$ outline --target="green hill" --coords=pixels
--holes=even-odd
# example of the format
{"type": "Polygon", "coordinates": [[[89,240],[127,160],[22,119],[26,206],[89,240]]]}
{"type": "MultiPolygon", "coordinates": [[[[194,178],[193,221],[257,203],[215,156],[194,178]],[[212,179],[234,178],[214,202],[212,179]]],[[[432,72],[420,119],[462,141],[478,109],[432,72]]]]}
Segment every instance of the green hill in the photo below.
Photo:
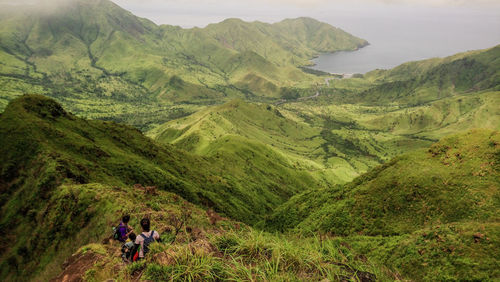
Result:
{"type": "Polygon", "coordinates": [[[0,280],[41,280],[135,281],[196,280],[331,281],[450,280],[485,281],[500,279],[499,265],[500,153],[500,46],[442,58],[407,63],[390,70],[378,70],[346,80],[304,69],[318,53],[358,49],[369,43],[329,25],[309,18],[289,19],[272,24],[231,19],[202,28],[184,29],[176,26],[160,25],[137,17],[107,0],[70,0],[58,5],[0,6],[0,109],[5,109],[0,116],[0,238],[0,280]],[[127,265],[121,263],[118,244],[108,242],[110,228],[126,212],[133,216],[132,224],[137,230],[139,218],[149,216],[165,241],[155,245],[146,261],[127,265]]]}
{"type": "MultiPolygon", "coordinates": [[[[295,196],[290,200],[288,209],[295,209],[298,202],[305,206],[299,209],[309,214],[301,215],[297,217],[302,227],[327,231],[343,235],[355,233],[375,235],[382,234],[397,234],[408,233],[440,222],[444,224],[466,220],[495,220],[498,207],[498,179],[499,135],[497,131],[475,130],[465,134],[448,137],[426,149],[419,150],[396,158],[372,170],[348,184],[329,189],[317,191],[309,191],[302,195],[295,196]]],[[[283,216],[290,218],[290,210],[284,210],[283,216]]]]}
{"type": "Polygon", "coordinates": [[[448,137],[426,149],[398,157],[345,185],[327,189],[312,190],[293,197],[266,220],[266,227],[282,230],[294,227],[296,231],[311,232],[321,231],[332,235],[345,236],[345,241],[352,243],[355,253],[363,250],[376,261],[399,269],[403,274],[418,280],[437,279],[498,279],[500,273],[492,268],[498,263],[498,252],[500,248],[496,240],[500,234],[498,222],[500,206],[500,135],[498,131],[476,130],[467,133],[448,137]]]}
{"type": "Polygon", "coordinates": [[[473,51],[454,55],[453,56],[406,63],[390,70],[378,70],[367,73],[362,78],[332,84],[346,90],[353,90],[351,95],[337,95],[341,92],[328,92],[333,98],[350,103],[361,103],[365,105],[393,105],[416,106],[451,97],[462,96],[488,91],[498,91],[500,83],[500,45],[489,49],[473,51]]]}
{"type": "Polygon", "coordinates": [[[136,17],[108,0],[72,0],[60,5],[17,6],[13,8],[3,3],[2,9],[9,11],[0,15],[0,82],[2,86],[0,93],[0,108],[4,108],[12,98],[26,93],[41,94],[55,98],[71,111],[91,118],[112,119],[129,123],[142,128],[152,127],[175,116],[188,114],[207,104],[219,103],[230,98],[243,98],[257,100],[279,98],[280,88],[293,86],[307,88],[319,79],[315,76],[304,73],[299,67],[307,64],[314,55],[324,51],[353,50],[368,43],[331,26],[306,18],[285,21],[277,24],[249,23],[232,19],[203,28],[184,29],[166,25],[158,26],[148,20],[136,17]],[[182,104],[175,110],[171,109],[174,104],[182,104]]]}
{"type": "Polygon", "coordinates": [[[315,127],[324,128],[325,132],[347,138],[354,143],[361,143],[374,155],[381,156],[384,160],[412,149],[424,147],[448,135],[477,128],[500,130],[500,119],[498,81],[500,66],[498,62],[500,48],[498,47],[459,54],[446,58],[407,63],[388,71],[373,71],[359,78],[329,80],[328,85],[319,90],[319,97],[305,101],[291,101],[281,106],[285,110],[293,113],[298,119],[315,127]]]}
{"type": "Polygon", "coordinates": [[[203,210],[185,201],[175,194],[159,191],[154,195],[147,194],[143,190],[128,186],[116,187],[99,184],[64,184],[58,188],[48,200],[44,220],[39,225],[49,231],[32,238],[26,248],[21,247],[11,252],[1,268],[3,280],[18,281],[46,280],[57,281],[102,281],[113,279],[124,281],[139,280],[163,281],[170,280],[212,281],[217,280],[300,280],[328,278],[332,280],[370,278],[378,277],[384,279],[390,277],[377,266],[357,258],[344,258],[342,249],[334,243],[322,242],[316,239],[259,232],[242,224],[203,210]],[[107,232],[125,212],[131,215],[131,226],[139,231],[139,220],[146,215],[151,219],[153,229],[161,233],[162,243],[151,244],[149,253],[144,261],[128,264],[123,263],[120,254],[121,244],[110,240],[107,232]],[[33,252],[33,245],[44,243],[47,237],[57,243],[45,247],[42,253],[33,252]],[[34,267],[33,263],[41,256],[41,263],[34,267]],[[10,270],[10,275],[5,274],[10,270]]]}
{"type": "Polygon", "coordinates": [[[225,149],[223,139],[241,137],[230,144],[234,148],[238,142],[259,143],[287,158],[295,167],[309,171],[329,183],[339,183],[350,181],[358,175],[400,154],[425,147],[447,135],[477,128],[500,130],[499,92],[495,87],[498,74],[498,47],[460,54],[447,58],[408,63],[389,71],[376,71],[359,78],[339,80],[330,80],[329,85],[306,94],[314,98],[303,100],[293,87],[281,93],[287,102],[276,107],[235,101],[221,106],[209,107],[190,116],[173,120],[147,133],[160,142],[174,144],[178,147],[202,155],[212,155],[225,149]],[[438,81],[448,85],[454,81],[469,84],[470,89],[448,92],[430,87],[438,81]],[[477,79],[471,76],[473,72],[463,65],[463,61],[482,66],[477,79]],[[408,103],[413,98],[423,99],[417,103],[408,103]],[[400,83],[399,89],[386,86],[400,83]],[[410,80],[415,84],[406,84],[410,80]],[[469,82],[463,81],[471,77],[469,82]]]}
{"type": "MultiPolygon", "coordinates": [[[[37,95],[26,95],[11,102],[0,118],[0,173],[1,209],[2,243],[12,247],[3,250],[3,264],[18,249],[26,250],[35,255],[32,261],[23,266],[26,272],[36,269],[38,263],[49,263],[42,260],[46,246],[51,245],[57,250],[59,244],[65,244],[63,237],[73,236],[78,229],[72,230],[71,225],[61,235],[51,234],[59,229],[35,224],[42,219],[51,199],[57,195],[61,185],[98,183],[107,187],[118,187],[131,186],[138,183],[147,186],[155,186],[160,190],[172,192],[195,204],[211,208],[235,219],[250,223],[255,223],[274,208],[296,193],[312,187],[320,187],[320,183],[307,173],[297,172],[277,154],[268,155],[266,151],[260,154],[259,163],[248,162],[245,167],[229,163],[225,159],[197,157],[168,145],[159,145],[143,135],[137,129],[105,121],[92,121],[79,118],[67,112],[56,101],[37,95]],[[40,241],[32,242],[34,233],[40,235],[40,241]],[[16,236],[15,245],[10,244],[11,234],[16,236]]],[[[247,149],[248,153],[259,154],[259,145],[247,149]]],[[[88,215],[80,227],[85,227],[93,215],[88,215]]],[[[81,208],[81,212],[88,211],[88,198],[81,208]]],[[[50,219],[46,224],[59,224],[54,220],[50,219]]]]}
{"type": "Polygon", "coordinates": [[[389,71],[368,73],[364,78],[330,80],[329,85],[316,91],[317,97],[307,100],[296,99],[299,95],[292,89],[282,95],[288,99],[287,103],[275,107],[262,104],[250,104],[240,101],[207,108],[192,115],[171,121],[150,131],[149,135],[161,142],[174,144],[179,147],[203,155],[209,155],[222,150],[224,142],[215,142],[225,138],[240,137],[239,142],[263,143],[270,150],[276,151],[293,163],[295,167],[309,171],[330,183],[348,182],[361,173],[400,154],[425,147],[447,135],[476,128],[500,130],[499,92],[495,88],[499,67],[497,61],[499,48],[494,48],[461,54],[447,58],[408,63],[389,71]],[[483,85],[445,94],[443,90],[432,89],[428,86],[439,81],[448,83],[455,82],[483,85]],[[476,81],[462,82],[472,72],[462,65],[463,60],[481,65],[483,70],[476,81]],[[388,85],[406,80],[416,81],[414,85],[401,84],[400,88],[383,88],[388,85]],[[409,100],[418,97],[425,99],[418,103],[407,104],[409,100]],[[418,96],[407,96],[408,92],[418,96]]]}
{"type": "MultiPolygon", "coordinates": [[[[171,144],[202,156],[226,158],[226,162],[230,160],[239,164],[258,162],[258,156],[275,155],[284,163],[295,170],[307,172],[329,185],[333,183],[344,183],[370,168],[379,164],[389,154],[395,154],[394,148],[403,147],[399,145],[391,145],[377,144],[378,140],[389,139],[402,141],[409,138],[394,136],[373,136],[373,140],[369,138],[354,140],[349,136],[328,133],[328,126],[333,127],[343,125],[332,122],[324,127],[312,125],[304,122],[300,122],[293,112],[283,111],[279,108],[271,105],[249,103],[239,100],[234,100],[223,105],[211,107],[187,117],[174,120],[156,128],[147,134],[160,143],[171,144]]],[[[409,144],[418,144],[422,142],[408,140],[409,144]]],[[[268,167],[263,162],[256,167],[268,167]]],[[[343,124],[347,126],[356,127],[356,124],[343,124]]],[[[405,144],[407,149],[411,145],[405,144]]]]}
{"type": "MultiPolygon", "coordinates": [[[[110,122],[85,120],[68,113],[56,101],[37,95],[26,95],[12,101],[0,117],[0,187],[2,203],[0,209],[1,243],[5,246],[0,253],[0,273],[2,280],[46,280],[60,275],[58,279],[107,279],[111,277],[133,280],[139,270],[145,279],[161,280],[170,277],[205,279],[235,278],[246,279],[251,275],[264,279],[345,278],[354,279],[360,275],[386,277],[377,267],[358,259],[343,259],[339,248],[334,244],[325,244],[314,239],[260,233],[242,224],[201,209],[210,207],[227,215],[251,223],[258,220],[297,191],[315,187],[317,182],[303,173],[280,167],[279,156],[259,156],[255,159],[268,161],[256,168],[252,162],[245,166],[245,175],[239,175],[238,164],[218,162],[216,158],[200,158],[166,145],[160,145],[145,137],[136,129],[110,122]],[[106,243],[110,228],[123,213],[130,213],[136,229],[139,218],[149,216],[163,236],[164,242],[154,249],[148,264],[133,264],[127,267],[119,261],[119,245],[106,243]],[[155,185],[158,189],[150,193],[141,186],[155,185]],[[176,263],[168,263],[168,257],[173,255],[176,263]],[[299,242],[304,248],[295,248],[299,242]]],[[[258,152],[260,145],[247,149],[252,153],[258,152]]]]}
{"type": "MultiPolygon", "coordinates": [[[[499,274],[496,270],[498,247],[499,134],[495,131],[478,130],[446,138],[427,149],[399,157],[342,186],[315,188],[313,179],[305,174],[286,169],[283,156],[267,155],[271,152],[261,144],[254,144],[235,134],[209,143],[215,148],[214,156],[196,157],[167,145],[158,145],[133,128],[103,121],[90,121],[74,117],[51,99],[30,95],[14,100],[0,117],[2,200],[1,215],[2,245],[7,246],[0,255],[1,278],[9,280],[20,280],[79,277],[86,280],[133,279],[167,280],[171,278],[205,280],[255,277],[266,280],[355,279],[432,279],[497,279],[499,274]],[[139,218],[146,215],[152,218],[156,229],[163,233],[164,242],[155,246],[147,261],[126,266],[120,262],[118,245],[107,243],[108,230],[123,213],[133,214],[132,224],[136,229],[139,218]],[[252,222],[275,210],[260,226],[276,230],[294,228],[292,234],[271,234],[258,232],[240,223],[205,212],[208,205],[230,216],[252,222]],[[136,183],[158,186],[155,196],[140,187],[130,187],[136,183]],[[294,187],[306,191],[283,203],[294,187]],[[242,159],[249,154],[255,156],[242,166],[242,159]],[[265,182],[274,179],[274,187],[265,182]],[[320,235],[316,238],[309,236],[312,232],[320,235]]],[[[236,101],[218,109],[230,111],[231,106],[245,109],[259,106],[236,101]]],[[[263,108],[275,116],[278,110],[263,108]]]]}

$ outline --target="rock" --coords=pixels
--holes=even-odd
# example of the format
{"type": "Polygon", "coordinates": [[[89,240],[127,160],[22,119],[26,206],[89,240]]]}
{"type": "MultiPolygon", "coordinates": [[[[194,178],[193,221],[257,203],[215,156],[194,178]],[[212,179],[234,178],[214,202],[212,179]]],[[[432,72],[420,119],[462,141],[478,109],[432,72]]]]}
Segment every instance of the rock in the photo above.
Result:
{"type": "Polygon", "coordinates": [[[478,232],[473,235],[474,239],[475,244],[476,243],[479,243],[481,240],[482,239],[486,236],[485,235],[479,232],[478,232]]]}
{"type": "Polygon", "coordinates": [[[145,186],[145,191],[146,195],[151,195],[155,196],[158,195],[157,188],[156,186],[147,186],[146,188],[145,186]]]}

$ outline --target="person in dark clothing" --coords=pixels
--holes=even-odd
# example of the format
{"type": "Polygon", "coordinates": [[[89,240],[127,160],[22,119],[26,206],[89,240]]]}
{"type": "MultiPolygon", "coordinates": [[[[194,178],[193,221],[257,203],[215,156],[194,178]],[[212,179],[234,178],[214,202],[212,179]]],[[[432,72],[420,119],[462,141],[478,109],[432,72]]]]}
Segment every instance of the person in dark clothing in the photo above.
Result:
{"type": "Polygon", "coordinates": [[[135,233],[131,233],[128,238],[130,239],[130,241],[123,244],[121,249],[122,253],[122,259],[127,262],[130,261],[132,261],[132,257],[130,256],[133,248],[134,248],[136,238],[136,234],[135,233]]]}
{"type": "Polygon", "coordinates": [[[134,231],[133,230],[128,224],[130,217],[129,215],[124,215],[118,227],[119,238],[117,239],[121,242],[125,242],[130,234],[134,231]]]}

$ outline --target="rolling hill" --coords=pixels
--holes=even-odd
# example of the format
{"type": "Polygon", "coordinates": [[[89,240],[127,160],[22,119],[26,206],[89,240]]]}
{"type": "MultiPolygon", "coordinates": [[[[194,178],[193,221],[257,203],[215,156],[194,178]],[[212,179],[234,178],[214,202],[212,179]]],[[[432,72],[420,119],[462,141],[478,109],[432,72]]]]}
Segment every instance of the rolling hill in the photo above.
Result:
{"type": "MultiPolygon", "coordinates": [[[[198,157],[169,145],[160,145],[130,127],[111,122],[84,120],[69,113],[53,100],[38,95],[26,95],[12,101],[0,117],[1,154],[0,171],[2,244],[9,247],[2,249],[0,267],[2,279],[12,280],[49,279],[130,279],[213,279],[257,277],[264,280],[351,279],[385,280],[402,279],[495,279],[500,275],[496,270],[498,248],[499,131],[476,130],[446,138],[428,148],[397,157],[346,184],[334,186],[321,186],[316,178],[300,170],[286,167],[288,159],[259,144],[254,144],[236,135],[206,142],[204,157],[198,157]],[[136,227],[141,216],[149,216],[162,234],[163,242],[154,246],[146,262],[125,265],[120,262],[119,245],[107,241],[109,229],[123,213],[133,214],[132,225],[136,227]],[[292,228],[292,233],[268,233],[256,230],[232,219],[255,223],[261,228],[285,231],[292,228]],[[151,192],[137,183],[157,186],[151,192]],[[232,218],[225,218],[208,209],[213,208],[232,218]],[[242,165],[247,154],[255,154],[242,165]]],[[[261,106],[234,101],[218,109],[228,119],[236,106],[241,111],[261,106]]],[[[277,109],[264,107],[268,114],[284,118],[277,109]]],[[[250,134],[249,125],[242,121],[241,127],[250,134]]],[[[278,130],[270,125],[266,130],[278,130]]]]}
{"type": "Polygon", "coordinates": [[[453,280],[484,281],[500,279],[499,265],[500,157],[500,46],[441,58],[407,63],[390,70],[378,70],[349,79],[341,79],[304,68],[317,53],[359,49],[369,43],[329,25],[309,18],[288,19],[272,24],[231,19],[202,28],[184,29],[178,26],[158,25],[136,16],[107,0],[70,0],[56,6],[0,7],[0,110],[0,198],[0,279],[10,281],[124,280],[129,281],[202,280],[327,281],[453,280]],[[140,217],[150,217],[164,242],[154,245],[150,256],[142,262],[123,265],[118,244],[109,241],[110,229],[125,212],[133,216],[131,224],[137,229],[140,217]]]}
{"type": "Polygon", "coordinates": [[[490,49],[459,54],[447,58],[408,63],[389,71],[375,71],[362,78],[331,80],[328,85],[316,91],[317,97],[305,100],[296,95],[283,104],[273,106],[236,100],[225,104],[206,108],[192,115],[170,121],[148,132],[149,136],[162,143],[173,144],[178,147],[203,156],[219,154],[243,161],[237,149],[239,141],[244,148],[246,142],[258,144],[287,158],[296,168],[309,171],[330,184],[344,183],[374,167],[400,154],[425,147],[447,135],[477,128],[500,130],[499,94],[496,81],[498,74],[498,46],[490,49]],[[438,81],[448,85],[455,81],[469,85],[467,89],[457,87],[453,92],[440,91],[430,87],[438,81]],[[482,73],[475,78],[469,75],[471,71],[463,65],[463,60],[482,67],[482,73]],[[408,104],[409,99],[415,99],[407,93],[420,93],[421,102],[408,104]],[[398,83],[401,87],[392,89],[390,85],[398,83]],[[404,84],[411,80],[414,84],[404,84]],[[232,149],[226,150],[225,144],[232,149]]]}
{"type": "Polygon", "coordinates": [[[314,55],[324,51],[351,50],[364,46],[367,42],[326,24],[307,18],[288,20],[274,24],[256,22],[250,23],[235,19],[231,19],[203,28],[184,29],[173,26],[158,26],[148,20],[137,17],[108,0],[72,0],[60,5],[17,7],[3,7],[7,12],[0,14],[0,82],[2,86],[0,94],[0,107],[5,107],[12,98],[27,93],[47,95],[57,99],[73,112],[92,118],[103,118],[124,121],[142,128],[170,119],[174,116],[192,113],[203,105],[217,103],[233,97],[258,100],[279,98],[281,87],[306,87],[319,80],[315,76],[304,73],[298,67],[307,64],[314,55]],[[175,104],[182,104],[175,110],[171,110],[175,104]]]}
{"type": "MultiPolygon", "coordinates": [[[[47,214],[60,208],[51,206],[51,200],[61,193],[61,185],[97,184],[112,189],[140,184],[146,186],[156,186],[158,190],[174,193],[193,203],[206,208],[210,208],[234,219],[253,224],[291,196],[312,187],[320,187],[321,183],[306,172],[296,171],[277,154],[258,153],[259,146],[247,148],[249,153],[259,154],[258,162],[250,162],[243,166],[230,163],[223,159],[197,157],[168,145],[159,145],[132,127],[104,121],[92,121],[79,118],[66,111],[52,99],[37,95],[26,95],[12,101],[0,117],[0,189],[2,202],[0,212],[2,236],[2,244],[11,247],[2,249],[2,277],[15,270],[8,267],[9,258],[26,251],[30,254],[30,261],[23,261],[23,274],[37,270],[49,263],[59,247],[75,252],[77,246],[66,243],[82,228],[86,228],[94,215],[89,209],[92,199],[88,198],[74,209],[76,214],[60,222],[47,214]],[[8,243],[15,237],[14,244],[8,243]]],[[[70,209],[76,204],[69,199],[70,207],[64,205],[63,210],[70,209]]]]}
{"type": "Polygon", "coordinates": [[[280,156],[295,169],[299,171],[307,171],[328,185],[348,182],[361,173],[378,164],[388,157],[396,153],[395,148],[407,149],[411,146],[423,146],[426,142],[415,140],[402,136],[391,136],[382,134],[356,139],[342,134],[328,133],[334,128],[346,132],[343,127],[356,128],[357,124],[331,120],[327,120],[324,125],[316,126],[303,122],[291,112],[283,111],[278,107],[264,104],[256,104],[245,102],[241,100],[234,100],[223,105],[211,107],[184,118],[174,120],[156,128],[146,134],[159,142],[169,144],[202,156],[228,158],[237,163],[253,162],[257,159],[255,154],[247,147],[262,148],[253,150],[267,154],[280,156]],[[390,144],[389,140],[393,142],[400,142],[403,144],[390,144]]]}
{"type": "Polygon", "coordinates": [[[364,250],[377,261],[400,269],[403,275],[419,280],[438,279],[498,279],[500,273],[490,268],[498,262],[498,252],[500,247],[496,241],[500,233],[498,222],[500,191],[500,136],[498,131],[484,130],[474,130],[466,133],[447,137],[427,149],[400,156],[380,166],[357,178],[351,183],[333,188],[308,191],[294,197],[277,209],[264,225],[272,229],[284,230],[292,227],[297,232],[322,232],[343,237],[354,246],[353,251],[364,250]]]}

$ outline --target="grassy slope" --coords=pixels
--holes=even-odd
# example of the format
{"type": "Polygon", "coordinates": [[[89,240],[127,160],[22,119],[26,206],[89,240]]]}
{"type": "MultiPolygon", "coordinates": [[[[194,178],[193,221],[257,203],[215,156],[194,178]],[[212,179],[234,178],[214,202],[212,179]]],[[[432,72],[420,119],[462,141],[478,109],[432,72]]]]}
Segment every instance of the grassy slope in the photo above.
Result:
{"type": "Polygon", "coordinates": [[[52,279],[62,271],[63,264],[79,247],[91,243],[96,244],[100,243],[112,233],[111,229],[125,212],[132,216],[131,223],[136,225],[142,216],[149,216],[153,221],[153,227],[157,230],[163,230],[166,224],[157,222],[160,216],[169,218],[173,216],[180,217],[182,210],[192,210],[190,223],[200,226],[208,226],[208,220],[202,210],[188,203],[176,194],[160,191],[158,195],[152,196],[145,195],[143,191],[127,186],[114,186],[95,183],[91,184],[64,184],[58,187],[47,197],[39,200],[36,207],[32,207],[27,216],[30,220],[37,221],[35,226],[21,220],[18,221],[18,227],[8,233],[17,236],[16,244],[4,244],[9,247],[4,249],[2,253],[1,274],[2,280],[13,281],[29,281],[35,279],[41,281],[52,279]]]}
{"type": "MultiPolygon", "coordinates": [[[[245,279],[251,276],[263,279],[303,279],[353,277],[360,275],[357,271],[362,270],[379,275],[379,268],[360,259],[344,257],[336,244],[324,243],[315,239],[273,235],[253,231],[243,225],[226,219],[212,226],[203,210],[182,199],[179,194],[195,203],[208,204],[211,200],[217,209],[227,209],[227,214],[235,218],[230,206],[238,207],[250,221],[259,219],[252,211],[267,211],[257,203],[271,194],[263,190],[252,190],[262,188],[274,173],[272,165],[259,172],[260,178],[252,174],[251,167],[245,167],[255,183],[236,174],[228,167],[221,176],[216,160],[210,161],[189,155],[168,146],[159,146],[134,129],[109,122],[83,120],[68,113],[53,100],[41,96],[31,95],[15,99],[0,116],[1,152],[2,160],[0,168],[2,201],[1,214],[2,245],[0,274],[2,279],[13,280],[48,279],[60,273],[62,264],[78,247],[91,243],[81,248],[76,254],[96,254],[99,263],[80,267],[82,277],[98,279],[110,278],[133,279],[133,269],[143,269],[144,265],[136,264],[126,268],[116,268],[118,246],[99,244],[109,233],[109,229],[124,212],[132,215],[132,225],[136,228],[141,216],[151,216],[155,228],[164,234],[165,243],[154,248],[153,253],[157,253],[145,269],[144,277],[157,280],[186,275],[206,279],[237,277],[245,279]],[[136,182],[158,185],[158,195],[147,195],[141,189],[129,187],[136,182]],[[187,218],[177,238],[169,231],[183,215],[187,218]],[[298,241],[307,248],[297,248],[298,241]],[[172,255],[176,262],[167,259],[172,255]],[[237,190],[239,184],[244,190],[237,190]],[[7,243],[15,237],[14,243],[7,243]],[[209,251],[202,249],[208,245],[209,251]]],[[[276,171],[278,175],[298,187],[301,180],[295,175],[286,175],[286,171],[276,171]]],[[[271,183],[274,195],[288,192],[271,183]]],[[[279,203],[268,203],[270,207],[279,203]]]]}
{"type": "MultiPolygon", "coordinates": [[[[1,149],[0,182],[2,202],[0,225],[3,232],[15,223],[16,228],[8,233],[2,233],[3,240],[8,240],[9,236],[17,235],[16,244],[2,254],[4,265],[15,250],[28,248],[33,255],[33,266],[25,266],[26,272],[36,265],[38,257],[54,238],[49,235],[34,246],[30,245],[31,235],[36,233],[47,234],[52,230],[35,225],[33,220],[42,218],[47,202],[62,183],[98,183],[114,186],[132,185],[136,183],[156,186],[160,189],[176,193],[191,202],[210,207],[231,217],[249,223],[253,223],[295,193],[311,187],[319,187],[319,182],[306,173],[297,173],[277,155],[265,155],[260,160],[266,164],[250,163],[241,170],[238,164],[228,170],[229,163],[224,159],[196,157],[167,145],[160,145],[145,137],[137,129],[104,121],[90,121],[78,118],[68,113],[56,102],[42,96],[28,95],[12,101],[0,118],[1,149]]],[[[254,147],[251,152],[257,152],[254,147]]]]}
{"type": "MultiPolygon", "coordinates": [[[[190,116],[174,120],[156,128],[148,134],[163,143],[171,143],[181,148],[203,155],[213,155],[216,151],[223,152],[226,139],[232,139],[231,148],[237,147],[236,136],[238,142],[248,142],[264,144],[270,150],[278,152],[299,168],[308,170],[331,183],[347,182],[371,168],[400,154],[428,146],[433,142],[447,135],[476,128],[500,129],[499,94],[495,87],[498,74],[498,47],[460,54],[447,58],[408,63],[389,71],[373,72],[362,78],[339,80],[330,80],[329,85],[318,90],[321,96],[305,101],[293,101],[275,107],[241,102],[232,102],[222,106],[211,107],[190,116]],[[453,93],[431,87],[437,80],[443,85],[458,82],[470,88],[456,87],[453,93]],[[481,65],[481,74],[473,76],[467,65],[481,65]],[[390,88],[396,83],[400,83],[398,88],[390,88]],[[419,103],[410,102],[420,98],[419,103]],[[409,85],[403,81],[413,81],[409,85]],[[378,99],[375,104],[372,96],[378,99]]],[[[246,155],[245,161],[251,160],[251,155],[246,155]]],[[[232,158],[241,159],[238,155],[232,154],[232,158]]],[[[244,22],[232,20],[237,25],[244,22]]]]}
{"type": "Polygon", "coordinates": [[[82,278],[86,281],[101,281],[111,279],[123,281],[133,281],[139,278],[152,281],[179,280],[200,280],[207,281],[236,279],[241,280],[257,279],[262,280],[316,280],[326,278],[333,280],[352,279],[368,275],[387,279],[388,275],[382,272],[380,267],[358,258],[344,256],[342,248],[335,242],[323,242],[315,238],[270,234],[253,230],[243,224],[226,219],[213,223],[204,211],[173,194],[162,191],[153,196],[131,187],[115,187],[99,184],[66,184],[59,187],[45,203],[47,212],[41,227],[53,232],[41,233],[40,238],[30,241],[29,247],[48,236],[58,243],[49,246],[41,258],[42,263],[35,271],[29,273],[21,268],[31,264],[34,255],[31,249],[18,249],[19,255],[13,255],[8,259],[11,269],[18,269],[18,273],[4,278],[8,280],[47,280],[55,277],[57,281],[82,278]],[[140,217],[147,216],[151,219],[153,229],[160,232],[163,242],[151,245],[146,261],[127,265],[122,263],[120,256],[120,244],[106,240],[107,232],[123,213],[131,214],[131,226],[137,231],[140,217]],[[184,222],[177,234],[174,230],[180,219],[184,222]],[[75,245],[81,247],[75,251],[75,245]],[[71,250],[76,252],[71,257],[71,250]],[[54,228],[53,223],[59,224],[54,228]]]}
{"type": "Polygon", "coordinates": [[[13,97],[27,93],[44,94],[56,98],[73,112],[94,118],[111,118],[146,128],[176,116],[180,113],[165,107],[181,103],[181,114],[191,113],[202,105],[210,104],[230,98],[265,99],[277,99],[282,86],[308,87],[319,78],[303,72],[297,67],[306,64],[313,54],[327,50],[354,49],[367,43],[329,25],[305,18],[290,20],[277,24],[249,23],[238,20],[229,20],[203,28],[186,29],[170,26],[157,26],[151,22],[137,17],[106,0],[78,1],[66,2],[56,8],[36,7],[37,12],[26,10],[13,10],[0,16],[0,58],[0,80],[1,86],[0,107],[4,108],[13,97]],[[307,43],[296,44],[304,39],[311,40],[307,43]],[[111,111],[109,104],[116,104],[111,111]],[[143,107],[133,107],[141,103],[143,107]]]}
{"type": "MultiPolygon", "coordinates": [[[[169,122],[149,132],[148,135],[160,142],[173,144],[178,147],[203,156],[218,156],[240,161],[240,163],[257,162],[262,155],[279,155],[282,161],[297,170],[309,172],[327,183],[343,183],[350,180],[368,167],[378,164],[377,156],[368,154],[359,144],[353,144],[339,136],[331,136],[330,145],[325,139],[324,132],[319,127],[313,127],[306,123],[298,122],[282,114],[278,108],[269,105],[248,103],[240,100],[234,100],[223,105],[209,108],[187,117],[169,122]]],[[[262,163],[258,165],[265,169],[268,165],[262,163]]]]}
{"type": "Polygon", "coordinates": [[[500,273],[493,270],[498,262],[497,254],[500,247],[494,238],[499,237],[500,181],[500,136],[498,131],[474,130],[467,133],[448,137],[426,149],[398,157],[343,186],[327,189],[314,190],[295,196],[276,210],[265,225],[277,229],[295,228],[307,232],[318,231],[345,236],[345,241],[351,243],[355,252],[364,251],[366,255],[399,271],[404,275],[416,279],[498,279],[500,273]]]}
{"type": "MultiPolygon", "coordinates": [[[[476,130],[446,138],[425,150],[420,150],[398,157],[343,186],[321,191],[309,191],[302,195],[296,196],[289,201],[291,208],[300,203],[305,206],[299,210],[310,214],[300,215],[296,218],[303,228],[319,229],[345,235],[359,232],[372,235],[409,233],[427,226],[432,226],[438,222],[447,223],[465,220],[497,220],[495,214],[498,207],[498,176],[499,137],[498,132],[486,130],[476,130]]],[[[288,215],[288,210],[282,213],[288,215]]]]}

